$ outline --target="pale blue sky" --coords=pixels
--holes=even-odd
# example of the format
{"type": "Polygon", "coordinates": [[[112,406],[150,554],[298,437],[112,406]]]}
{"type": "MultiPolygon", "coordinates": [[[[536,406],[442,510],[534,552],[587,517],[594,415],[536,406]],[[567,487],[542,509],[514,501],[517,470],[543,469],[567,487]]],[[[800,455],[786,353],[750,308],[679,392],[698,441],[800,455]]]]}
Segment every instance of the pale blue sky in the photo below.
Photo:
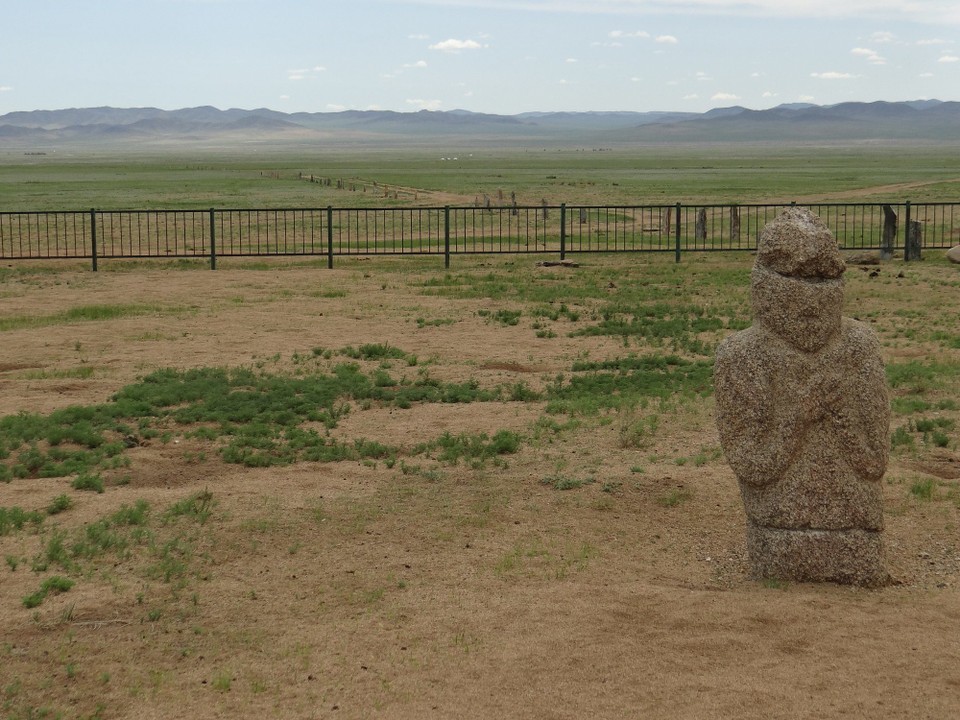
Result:
{"type": "Polygon", "coordinates": [[[894,101],[933,98],[960,101],[960,0],[9,0],[4,0],[0,49],[0,112],[97,106],[178,108],[202,105],[294,111],[458,109],[508,114],[530,111],[672,110],[699,111],[736,104],[758,109],[791,102],[894,101]]]}

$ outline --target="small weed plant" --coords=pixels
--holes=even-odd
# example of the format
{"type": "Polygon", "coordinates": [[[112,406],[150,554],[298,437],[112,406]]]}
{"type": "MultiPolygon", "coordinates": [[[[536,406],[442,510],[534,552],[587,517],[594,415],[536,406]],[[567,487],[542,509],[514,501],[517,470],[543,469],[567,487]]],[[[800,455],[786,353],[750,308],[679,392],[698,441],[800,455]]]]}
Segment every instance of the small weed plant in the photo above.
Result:
{"type": "Polygon", "coordinates": [[[668,508],[676,507],[692,499],[693,495],[692,491],[683,487],[671,489],[658,497],[657,503],[662,506],[668,508]]]}
{"type": "Polygon", "coordinates": [[[35,608],[42,604],[48,595],[63,593],[69,591],[75,584],[73,580],[59,576],[53,576],[43,581],[39,589],[35,592],[23,598],[23,606],[29,609],[35,608]]]}

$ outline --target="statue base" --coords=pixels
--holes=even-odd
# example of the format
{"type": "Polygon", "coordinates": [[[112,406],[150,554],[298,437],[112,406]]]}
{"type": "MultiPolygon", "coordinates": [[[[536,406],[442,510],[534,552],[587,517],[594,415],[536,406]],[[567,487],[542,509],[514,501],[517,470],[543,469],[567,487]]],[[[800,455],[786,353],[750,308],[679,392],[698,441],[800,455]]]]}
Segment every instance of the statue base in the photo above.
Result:
{"type": "Polygon", "coordinates": [[[764,527],[748,523],[747,543],[752,571],[757,577],[805,582],[832,582],[840,584],[879,587],[890,583],[891,579],[884,562],[881,532],[857,529],[849,530],[800,530],[764,527]]]}

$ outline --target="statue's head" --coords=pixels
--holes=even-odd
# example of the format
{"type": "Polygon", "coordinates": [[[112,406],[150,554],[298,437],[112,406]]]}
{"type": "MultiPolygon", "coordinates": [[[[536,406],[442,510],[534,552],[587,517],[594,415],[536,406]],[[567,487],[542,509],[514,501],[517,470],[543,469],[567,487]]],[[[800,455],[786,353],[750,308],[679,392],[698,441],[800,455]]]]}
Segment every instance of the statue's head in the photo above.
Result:
{"type": "Polygon", "coordinates": [[[814,351],[824,346],[840,330],[845,265],[833,235],[820,218],[804,208],[791,207],[784,211],[761,231],[756,261],[752,274],[751,292],[754,315],[759,324],[801,350],[814,351]]]}

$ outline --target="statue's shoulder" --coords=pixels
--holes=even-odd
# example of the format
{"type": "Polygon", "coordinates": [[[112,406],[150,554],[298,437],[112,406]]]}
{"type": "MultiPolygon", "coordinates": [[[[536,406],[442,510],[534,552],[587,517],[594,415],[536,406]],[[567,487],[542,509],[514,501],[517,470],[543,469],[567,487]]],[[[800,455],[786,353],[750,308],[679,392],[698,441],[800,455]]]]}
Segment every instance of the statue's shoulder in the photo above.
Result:
{"type": "Polygon", "coordinates": [[[755,356],[762,345],[762,332],[758,326],[754,325],[744,330],[736,332],[726,337],[718,344],[716,352],[717,362],[730,361],[736,362],[739,358],[755,356]]]}
{"type": "Polygon", "coordinates": [[[764,368],[769,366],[770,343],[769,334],[757,325],[755,325],[742,331],[737,332],[727,337],[717,345],[714,369],[716,375],[741,375],[746,374],[751,375],[762,374],[764,368]]]}
{"type": "Polygon", "coordinates": [[[841,341],[849,347],[865,350],[879,348],[879,339],[876,332],[867,324],[861,321],[850,318],[844,317],[841,322],[841,341]]]}

